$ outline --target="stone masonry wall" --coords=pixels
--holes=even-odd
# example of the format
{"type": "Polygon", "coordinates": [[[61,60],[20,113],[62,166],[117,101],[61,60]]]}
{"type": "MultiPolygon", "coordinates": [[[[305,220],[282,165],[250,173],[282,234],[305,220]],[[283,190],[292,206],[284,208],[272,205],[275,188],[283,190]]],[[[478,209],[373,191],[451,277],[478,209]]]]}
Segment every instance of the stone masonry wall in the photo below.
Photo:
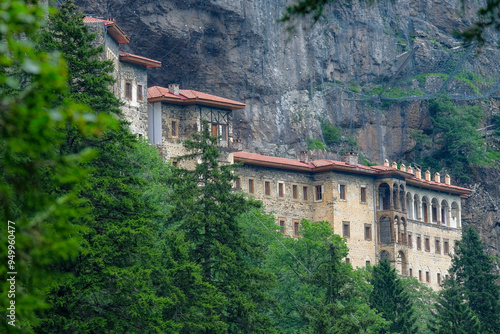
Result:
{"type": "MultiPolygon", "coordinates": [[[[407,219],[406,214],[407,210],[413,210],[406,203],[394,212],[400,220],[407,222],[403,240],[398,234],[393,242],[382,244],[378,238],[376,219],[378,210],[376,197],[378,181],[372,176],[338,172],[334,171],[319,173],[298,172],[282,169],[245,165],[237,169],[241,189],[263,202],[267,211],[274,214],[278,225],[282,220],[285,224],[283,233],[292,237],[297,237],[294,224],[304,218],[313,221],[329,220],[335,233],[345,237],[349,250],[349,256],[345,259],[355,267],[362,267],[368,264],[376,264],[380,259],[380,252],[387,251],[391,261],[401,275],[416,277],[434,289],[439,289],[439,280],[443,280],[448,273],[455,241],[461,239],[460,210],[460,196],[423,189],[406,185],[404,180],[393,180],[389,181],[405,188],[404,194],[412,197],[416,194],[420,198],[427,197],[431,202],[434,198],[441,202],[454,203],[458,205],[458,214],[456,223],[449,221],[447,227],[437,222],[423,222],[421,213],[418,219],[407,219]],[[321,199],[317,198],[316,187],[321,187],[321,199]],[[249,184],[250,179],[253,183],[253,192],[250,193],[249,184]],[[307,200],[303,195],[303,188],[307,187],[307,200]],[[420,248],[416,243],[420,236],[420,248]],[[280,197],[280,183],[283,190],[280,197]],[[294,185],[297,193],[294,199],[294,185]],[[269,186],[266,194],[266,181],[269,186]],[[408,240],[411,234],[411,245],[408,240]],[[425,245],[428,238],[428,249],[425,245]]],[[[397,227],[392,220],[393,231],[397,231],[397,227]]],[[[429,219],[433,216],[429,207],[429,219]]]]}
{"type": "Polygon", "coordinates": [[[115,86],[118,86],[118,95],[124,104],[121,109],[122,109],[124,119],[130,123],[129,125],[131,132],[137,134],[141,137],[145,137],[147,133],[148,116],[147,111],[147,69],[144,67],[124,62],[120,62],[115,86]],[[132,86],[132,95],[128,100],[125,96],[125,84],[129,82],[132,86]],[[140,94],[139,90],[142,90],[142,101],[140,98],[140,94]]]}

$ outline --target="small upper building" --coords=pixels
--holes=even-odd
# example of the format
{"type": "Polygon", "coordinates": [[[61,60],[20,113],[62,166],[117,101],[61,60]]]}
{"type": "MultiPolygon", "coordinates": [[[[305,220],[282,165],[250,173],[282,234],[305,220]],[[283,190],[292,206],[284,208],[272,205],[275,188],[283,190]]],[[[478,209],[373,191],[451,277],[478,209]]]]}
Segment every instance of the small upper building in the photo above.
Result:
{"type": "Polygon", "coordinates": [[[85,17],[84,21],[90,28],[90,30],[97,33],[95,41],[96,45],[104,45],[103,59],[110,60],[114,63],[114,70],[113,75],[116,81],[112,88],[115,95],[123,101],[122,111],[124,119],[130,123],[131,132],[136,134],[141,137],[146,136],[147,130],[147,69],[161,67],[161,62],[140,56],[120,51],[120,45],[124,44],[128,44],[130,40],[120,27],[114,21],[101,19],[90,17],[85,17]]]}
{"type": "Polygon", "coordinates": [[[180,89],[179,84],[170,84],[168,88],[156,86],[148,88],[148,137],[152,144],[156,145],[165,161],[176,163],[175,158],[188,153],[183,146],[182,140],[191,137],[192,133],[200,131],[203,121],[207,121],[213,136],[218,136],[218,146],[228,152],[232,147],[232,111],[245,108],[245,104],[224,98],[193,90],[180,89]]]}

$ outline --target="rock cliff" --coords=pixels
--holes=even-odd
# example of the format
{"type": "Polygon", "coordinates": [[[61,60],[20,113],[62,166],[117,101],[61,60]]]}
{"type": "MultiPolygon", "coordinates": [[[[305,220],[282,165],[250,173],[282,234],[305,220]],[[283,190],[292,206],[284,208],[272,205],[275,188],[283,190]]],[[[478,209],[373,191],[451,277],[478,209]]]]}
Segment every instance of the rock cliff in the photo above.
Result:
{"type": "MultiPolygon", "coordinates": [[[[170,83],[179,83],[182,88],[193,89],[245,102],[248,107],[235,113],[233,138],[241,140],[244,149],[265,154],[299,158],[308,148],[307,139],[323,141],[321,121],[330,123],[340,128],[345,143],[356,141],[361,154],[372,162],[379,163],[385,158],[398,161],[411,160],[415,142],[411,134],[430,125],[426,95],[439,91],[447,77],[430,74],[437,72],[452,73],[468,50],[451,32],[467,27],[475,18],[479,3],[470,1],[463,8],[461,0],[381,0],[375,5],[367,5],[368,1],[348,0],[326,7],[322,18],[314,26],[308,18],[294,22],[292,31],[277,21],[291,1],[279,0],[105,0],[77,0],[84,13],[106,18],[114,18],[131,38],[127,51],[161,61],[163,66],[150,72],[148,84],[166,86],[170,83]],[[414,95],[402,97],[398,87],[414,91],[414,95]]],[[[500,229],[500,192],[495,186],[500,179],[500,172],[493,168],[477,170],[470,185],[477,191],[467,203],[463,213],[471,223],[483,222],[480,229],[491,247],[498,250],[500,229]]],[[[494,59],[499,59],[496,32],[486,35],[489,44],[472,61],[466,60],[458,71],[500,80],[494,59]]],[[[440,92],[456,96],[483,95],[491,86],[470,85],[455,80],[440,92]]],[[[309,156],[339,159],[338,154],[344,147],[331,150],[309,150],[309,156]]],[[[494,99],[470,99],[469,103],[483,103],[491,116],[498,109],[494,99]]]]}

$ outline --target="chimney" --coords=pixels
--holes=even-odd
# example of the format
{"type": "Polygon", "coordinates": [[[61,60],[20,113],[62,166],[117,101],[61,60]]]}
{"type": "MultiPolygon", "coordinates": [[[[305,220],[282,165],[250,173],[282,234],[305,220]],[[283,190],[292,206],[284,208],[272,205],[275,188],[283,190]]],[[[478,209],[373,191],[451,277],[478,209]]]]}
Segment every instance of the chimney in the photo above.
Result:
{"type": "Polygon", "coordinates": [[[398,169],[397,168],[397,163],[395,162],[392,163],[392,168],[398,169]]]}
{"type": "Polygon", "coordinates": [[[437,172],[434,174],[434,181],[438,183],[440,183],[440,174],[441,173],[437,172]]]}
{"type": "Polygon", "coordinates": [[[406,168],[405,164],[401,164],[400,169],[402,171],[406,172],[406,168]]]}
{"type": "Polygon", "coordinates": [[[307,151],[300,151],[300,161],[304,162],[308,162],[308,156],[307,151]]]}
{"type": "Polygon", "coordinates": [[[417,179],[421,179],[421,169],[417,168],[416,169],[416,177],[417,179]]]}
{"type": "Polygon", "coordinates": [[[414,174],[414,171],[412,166],[409,166],[408,168],[408,172],[412,174],[414,174]]]}
{"type": "Polygon", "coordinates": [[[425,180],[430,181],[431,181],[431,174],[429,170],[428,169],[425,173],[425,180]]]}
{"type": "Polygon", "coordinates": [[[385,159],[384,162],[384,166],[389,167],[389,163],[388,159],[385,159]]]}
{"type": "Polygon", "coordinates": [[[357,152],[346,152],[345,157],[345,162],[351,165],[357,166],[359,162],[359,156],[357,152]]]}
{"type": "Polygon", "coordinates": [[[451,185],[451,179],[449,174],[446,174],[445,177],[445,184],[450,185],[451,185]]]}
{"type": "Polygon", "coordinates": [[[168,86],[169,92],[174,94],[175,95],[179,95],[179,84],[169,84],[168,86]]]}

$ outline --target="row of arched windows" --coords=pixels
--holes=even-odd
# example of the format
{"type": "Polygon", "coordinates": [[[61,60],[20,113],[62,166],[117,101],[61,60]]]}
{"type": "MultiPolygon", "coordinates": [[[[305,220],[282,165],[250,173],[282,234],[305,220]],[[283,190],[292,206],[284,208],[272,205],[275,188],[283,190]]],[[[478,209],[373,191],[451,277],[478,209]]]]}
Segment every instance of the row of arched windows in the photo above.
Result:
{"type": "Polygon", "coordinates": [[[378,210],[394,210],[404,212],[406,211],[407,217],[409,219],[430,223],[439,224],[452,227],[461,227],[460,210],[458,203],[454,200],[451,204],[446,200],[440,200],[426,196],[421,197],[417,194],[413,194],[405,191],[404,185],[394,183],[391,188],[388,183],[381,183],[378,188],[378,210]]]}

